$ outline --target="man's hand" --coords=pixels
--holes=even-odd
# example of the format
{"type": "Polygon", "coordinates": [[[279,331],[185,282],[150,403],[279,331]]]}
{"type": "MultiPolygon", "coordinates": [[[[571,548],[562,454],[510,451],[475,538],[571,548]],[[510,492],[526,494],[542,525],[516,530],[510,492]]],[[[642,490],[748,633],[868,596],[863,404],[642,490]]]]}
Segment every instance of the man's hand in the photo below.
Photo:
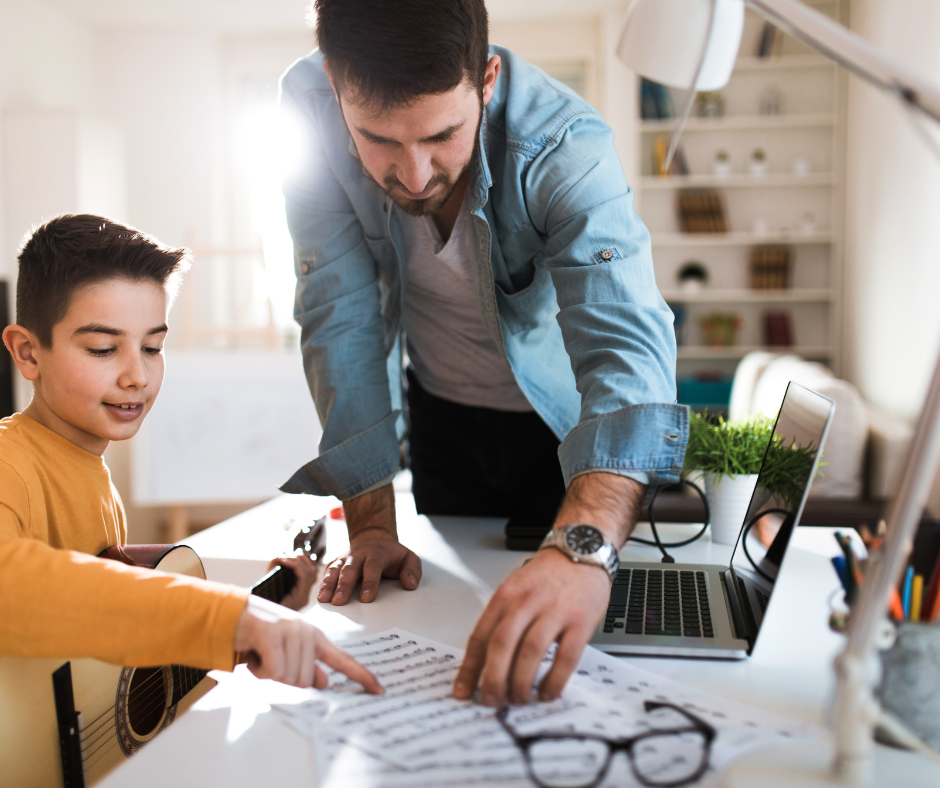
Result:
{"type": "Polygon", "coordinates": [[[317,663],[322,662],[361,684],[371,694],[381,694],[385,691],[374,675],[354,659],[331,643],[320,630],[303,619],[298,613],[253,595],[249,599],[239,618],[233,643],[234,650],[246,656],[249,670],[259,678],[268,678],[299,687],[326,688],[328,681],[327,675],[317,663]]]}
{"type": "Polygon", "coordinates": [[[334,605],[344,605],[351,600],[357,582],[361,579],[360,601],[365,603],[375,601],[381,577],[398,578],[405,589],[414,590],[419,584],[422,574],[421,562],[418,556],[398,542],[395,514],[394,492],[391,484],[343,503],[350,539],[349,552],[331,562],[327,568],[318,595],[318,602],[330,602],[334,605]]]}
{"type": "Polygon", "coordinates": [[[307,554],[298,556],[282,556],[274,558],[269,564],[267,569],[268,573],[277,566],[290,568],[295,574],[296,582],[290,593],[281,600],[280,604],[293,610],[299,611],[309,603],[310,592],[317,579],[319,567],[307,554]]]}
{"type": "MultiPolygon", "coordinates": [[[[513,704],[529,702],[533,682],[540,663],[551,643],[559,643],[554,664],[539,686],[539,699],[552,700],[560,694],[605,611],[609,600],[610,580],[603,568],[586,564],[576,564],[556,549],[542,551],[505,581],[491,599],[470,637],[466,654],[455,681],[453,694],[459,699],[470,698],[479,682],[483,701],[488,706],[502,705],[508,696],[513,704]]],[[[579,476],[572,481],[555,522],[555,527],[585,522],[599,528],[614,545],[620,547],[633,528],[645,493],[644,486],[629,478],[598,472],[579,476]]]]}

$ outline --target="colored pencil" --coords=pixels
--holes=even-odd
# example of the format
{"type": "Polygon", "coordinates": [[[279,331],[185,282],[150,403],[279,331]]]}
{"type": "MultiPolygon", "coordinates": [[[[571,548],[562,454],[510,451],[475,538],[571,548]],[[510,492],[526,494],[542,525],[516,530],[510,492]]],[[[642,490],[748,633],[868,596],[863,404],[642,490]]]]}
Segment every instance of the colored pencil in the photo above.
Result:
{"type": "Polygon", "coordinates": [[[921,574],[915,574],[912,585],[911,615],[910,620],[913,622],[919,622],[921,618],[924,580],[921,574]]]}
{"type": "Polygon", "coordinates": [[[899,594],[897,588],[892,587],[889,602],[889,609],[896,621],[904,621],[904,612],[902,602],[899,594]]]}
{"type": "Polygon", "coordinates": [[[831,561],[838,576],[844,591],[848,592],[848,578],[846,566],[846,562],[844,556],[840,555],[831,557],[831,561]]]}
{"type": "Polygon", "coordinates": [[[904,614],[904,620],[910,620],[912,587],[914,572],[913,567],[909,566],[905,573],[903,582],[902,599],[904,614]]]}
{"type": "Polygon", "coordinates": [[[922,620],[932,622],[937,620],[938,614],[940,614],[940,555],[939,555],[934,567],[929,587],[925,595],[922,610],[922,620]]]}

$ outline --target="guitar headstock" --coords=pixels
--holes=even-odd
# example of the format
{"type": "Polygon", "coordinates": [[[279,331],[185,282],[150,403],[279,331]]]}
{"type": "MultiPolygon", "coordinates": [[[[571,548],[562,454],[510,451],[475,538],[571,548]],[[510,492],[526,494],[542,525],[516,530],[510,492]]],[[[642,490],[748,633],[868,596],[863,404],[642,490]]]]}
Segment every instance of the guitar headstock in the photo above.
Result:
{"type": "Polygon", "coordinates": [[[303,527],[294,538],[293,546],[295,550],[307,555],[317,564],[322,564],[325,558],[326,544],[326,517],[320,517],[310,526],[303,527]]]}

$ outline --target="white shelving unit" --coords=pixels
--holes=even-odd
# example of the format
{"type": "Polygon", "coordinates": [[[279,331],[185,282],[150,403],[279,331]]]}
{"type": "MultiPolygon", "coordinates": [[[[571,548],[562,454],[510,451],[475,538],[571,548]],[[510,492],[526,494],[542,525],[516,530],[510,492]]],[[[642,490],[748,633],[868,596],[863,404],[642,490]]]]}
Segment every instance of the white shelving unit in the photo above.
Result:
{"type": "MultiPolygon", "coordinates": [[[[739,359],[752,350],[762,349],[762,313],[769,309],[791,313],[795,346],[783,350],[824,362],[840,372],[841,354],[845,80],[835,65],[785,37],[780,53],[768,58],[755,57],[763,20],[748,10],[740,53],[730,83],[723,89],[724,115],[716,118],[691,117],[683,133],[682,144],[691,174],[684,176],[661,176],[653,171],[653,144],[656,137],[670,137],[676,126],[676,120],[638,120],[638,150],[641,157],[636,190],[638,211],[650,229],[657,281],[665,299],[685,312],[685,342],[679,347],[679,377],[705,371],[731,375],[739,359]],[[682,234],[675,208],[676,193],[683,188],[717,188],[723,193],[730,232],[719,234],[682,234]],[[790,247],[790,289],[771,291],[749,289],[749,251],[754,245],[783,244],[790,247]],[[706,347],[699,323],[702,317],[714,311],[733,312],[744,322],[735,347],[706,347]],[[676,275],[684,262],[700,261],[710,274],[708,286],[692,292],[679,287],[676,275]],[[762,92],[775,89],[782,99],[782,112],[772,115],[759,115],[762,92]],[[747,164],[754,148],[765,150],[769,170],[762,178],[750,175],[747,164]],[[712,166],[717,150],[729,152],[732,171],[726,178],[713,175],[712,166]],[[792,162],[799,158],[809,161],[809,173],[795,175],[792,162]]],[[[811,5],[842,22],[847,12],[845,0],[818,0],[811,5]]],[[[674,91],[675,110],[680,111],[684,96],[674,91]]]]}

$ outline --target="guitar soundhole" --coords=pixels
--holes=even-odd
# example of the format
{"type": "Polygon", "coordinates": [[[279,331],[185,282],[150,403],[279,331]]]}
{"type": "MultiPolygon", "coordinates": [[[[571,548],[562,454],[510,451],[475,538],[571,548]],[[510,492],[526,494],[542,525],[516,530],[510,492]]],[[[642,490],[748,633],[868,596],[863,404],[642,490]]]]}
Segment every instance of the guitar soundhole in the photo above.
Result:
{"type": "Polygon", "coordinates": [[[177,705],[167,705],[172,695],[173,681],[171,669],[165,666],[158,668],[123,668],[118,684],[115,701],[115,726],[122,751],[129,757],[175,719],[177,705]]]}
{"type": "Polygon", "coordinates": [[[134,673],[128,695],[128,720],[134,732],[139,736],[147,736],[157,728],[161,721],[167,706],[166,686],[162,676],[163,668],[137,668],[134,673]]]}

